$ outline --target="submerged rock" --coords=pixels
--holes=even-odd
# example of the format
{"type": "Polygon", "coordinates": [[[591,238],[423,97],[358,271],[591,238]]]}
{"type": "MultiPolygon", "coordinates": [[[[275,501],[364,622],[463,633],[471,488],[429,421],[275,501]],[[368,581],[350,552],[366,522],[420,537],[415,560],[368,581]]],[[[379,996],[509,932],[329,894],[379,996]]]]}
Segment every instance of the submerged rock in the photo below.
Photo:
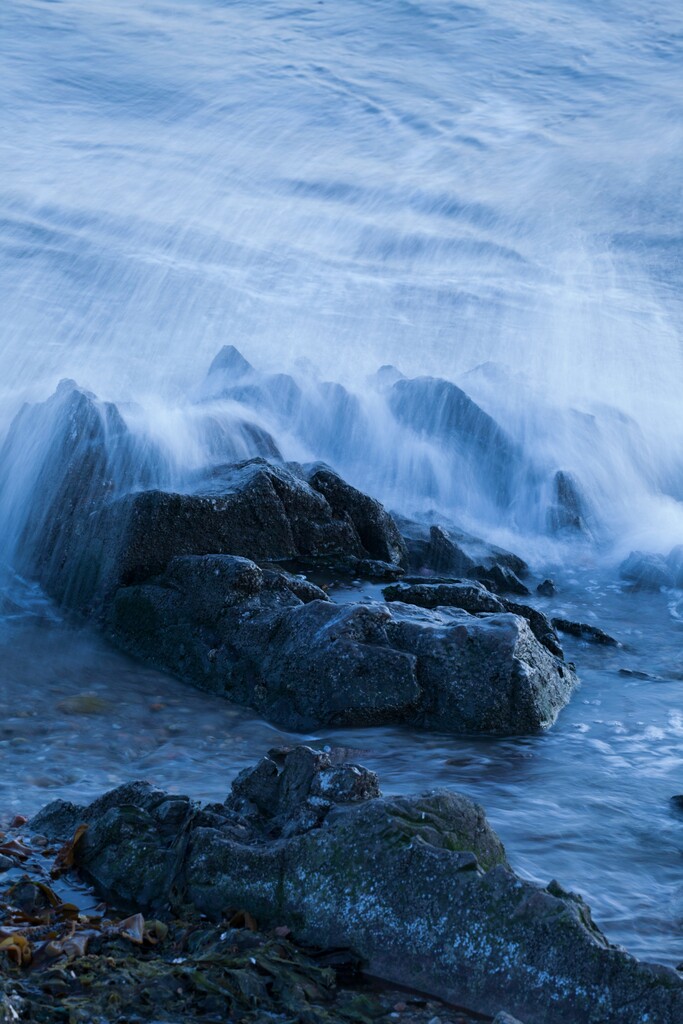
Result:
{"type": "Polygon", "coordinates": [[[622,563],[619,570],[620,577],[632,583],[634,589],[658,591],[663,587],[673,587],[675,583],[674,572],[665,558],[659,555],[633,551],[622,563]]]}
{"type": "Polygon", "coordinates": [[[524,618],[506,613],[478,617],[452,607],[427,612],[409,605],[355,604],[337,605],[319,598],[315,587],[304,595],[292,578],[274,571],[266,572],[250,561],[230,555],[174,558],[163,575],[140,585],[123,587],[115,595],[109,622],[112,638],[126,650],[203,688],[254,708],[284,727],[305,729],[324,724],[355,725],[403,723],[453,732],[522,733],[550,726],[570,696],[577,680],[572,672],[538,643],[524,618]]]}
{"type": "MultiPolygon", "coordinates": [[[[103,896],[137,908],[158,912],[189,903],[215,921],[230,907],[242,907],[266,927],[287,925],[295,940],[328,948],[353,947],[373,975],[410,986],[486,1014],[498,1013],[502,1005],[529,1024],[641,1024],[645,1020],[676,1024],[683,1018],[683,979],[673,970],[639,962],[601,935],[583,901],[554,882],[544,888],[519,878],[509,866],[504,850],[480,807],[464,797],[444,790],[411,797],[379,798],[374,774],[356,765],[333,765],[328,755],[300,747],[274,751],[238,777],[226,802],[202,808],[144,785],[120,787],[79,812],[88,827],[74,851],[76,866],[103,896]]],[[[49,811],[32,823],[44,827],[49,811]]]]}
{"type": "Polygon", "coordinates": [[[618,641],[598,627],[590,624],[568,620],[560,618],[552,618],[552,625],[556,630],[587,640],[600,644],[608,646],[620,646],[618,641]]]}

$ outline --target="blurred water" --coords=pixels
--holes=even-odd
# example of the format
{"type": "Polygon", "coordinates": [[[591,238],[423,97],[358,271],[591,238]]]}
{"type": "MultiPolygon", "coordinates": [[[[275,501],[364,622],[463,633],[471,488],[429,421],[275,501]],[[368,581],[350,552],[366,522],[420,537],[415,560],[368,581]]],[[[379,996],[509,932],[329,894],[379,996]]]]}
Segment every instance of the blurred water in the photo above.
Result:
{"type": "MultiPolygon", "coordinates": [[[[409,790],[442,783],[464,789],[485,804],[517,867],[545,880],[554,875],[588,895],[601,925],[635,952],[674,963],[683,959],[681,887],[683,824],[669,811],[668,796],[683,789],[681,774],[681,621],[673,599],[612,591],[591,547],[559,549],[542,536],[542,487],[534,486],[512,511],[492,512],[437,447],[396,428],[365,378],[383,364],[454,379],[501,424],[536,467],[574,471],[596,509],[611,557],[634,545],[663,551],[683,540],[683,473],[681,192],[683,12],[662,0],[607,2],[394,0],[250,3],[206,0],[4,0],[0,14],[2,153],[0,168],[0,432],[24,399],[43,398],[64,375],[123,405],[127,422],[164,451],[170,480],[204,459],[194,398],[218,347],[234,342],[259,370],[293,369],[299,381],[342,380],[359,395],[369,428],[340,444],[332,460],[353,479],[405,509],[428,501],[536,559],[563,557],[561,605],[581,619],[591,614],[631,646],[616,653],[573,644],[584,687],[547,736],[507,741],[454,740],[389,730],[311,738],[348,747],[381,772],[386,790],[409,790]],[[618,675],[620,666],[662,676],[657,680],[618,675]]],[[[145,776],[206,798],[223,796],[233,773],[282,736],[267,725],[123,658],[60,620],[38,594],[22,586],[12,595],[0,628],[0,789],[4,811],[33,810],[54,794],[82,800],[123,779],[145,776]]],[[[288,459],[321,455],[307,438],[262,412],[288,459]]]]}
{"type": "Polygon", "coordinates": [[[218,0],[5,0],[0,24],[5,108],[0,210],[3,226],[0,272],[3,312],[0,371],[4,418],[25,394],[44,395],[59,377],[71,375],[106,398],[184,401],[221,344],[234,341],[260,368],[280,370],[300,359],[314,361],[331,379],[358,383],[381,363],[394,362],[407,374],[426,372],[456,379],[482,363],[495,362],[502,377],[469,377],[471,390],[527,448],[570,470],[582,470],[615,535],[633,530],[637,541],[670,546],[683,535],[683,519],[674,498],[683,493],[683,406],[680,402],[682,104],[678,71],[683,43],[683,13],[661,0],[624,0],[620,3],[479,1],[471,4],[387,0],[256,4],[218,0]],[[636,418],[630,437],[618,421],[590,423],[604,403],[636,418]]]}

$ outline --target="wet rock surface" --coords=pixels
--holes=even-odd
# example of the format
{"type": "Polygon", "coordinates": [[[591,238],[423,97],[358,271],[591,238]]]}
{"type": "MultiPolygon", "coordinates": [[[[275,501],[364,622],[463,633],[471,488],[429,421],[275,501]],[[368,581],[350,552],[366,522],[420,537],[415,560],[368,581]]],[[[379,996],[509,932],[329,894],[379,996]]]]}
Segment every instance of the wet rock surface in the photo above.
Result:
{"type": "Polygon", "coordinates": [[[572,473],[561,470],[556,472],[553,481],[553,502],[548,512],[548,524],[551,532],[561,534],[589,534],[587,506],[578,481],[572,473]]]}
{"type": "Polygon", "coordinates": [[[417,726],[455,732],[515,733],[533,731],[551,724],[577,683],[573,672],[539,643],[524,618],[506,613],[479,617],[451,607],[426,612],[411,605],[353,604],[335,605],[309,584],[307,588],[281,573],[261,570],[255,563],[231,556],[212,555],[174,559],[164,575],[138,586],[121,588],[114,597],[109,625],[113,639],[128,651],[212,691],[256,708],[276,723],[299,729],[322,723],[367,725],[407,722],[417,726]]]}
{"type": "Polygon", "coordinates": [[[556,617],[552,619],[552,625],[555,630],[575,636],[582,639],[607,646],[619,646],[619,642],[600,628],[588,623],[576,622],[569,620],[556,617]]]}
{"type": "Polygon", "coordinates": [[[449,450],[457,453],[465,465],[475,465],[479,480],[488,486],[492,500],[501,506],[510,502],[513,476],[523,467],[522,453],[506,432],[461,389],[447,380],[429,377],[398,379],[388,393],[388,404],[398,422],[410,427],[418,434],[436,439],[449,450]]]}
{"type": "MultiPolygon", "coordinates": [[[[404,1024],[427,1024],[436,1017],[446,1024],[474,1024],[470,1014],[428,997],[368,980],[359,972],[363,962],[351,949],[328,950],[294,944],[285,924],[264,930],[246,909],[229,909],[220,921],[210,921],[190,905],[179,906],[159,919],[102,902],[76,874],[70,862],[84,834],[83,827],[62,844],[67,832],[53,840],[16,825],[9,834],[0,834],[0,846],[9,850],[9,870],[0,881],[0,1021],[40,1024],[120,1024],[125,1021],[162,1021],[172,1024],[234,1020],[256,1024],[265,1021],[301,1021],[310,1024],[368,1024],[399,1019],[404,1024]]],[[[161,808],[157,817],[162,828],[168,829],[170,816],[161,808]]]]}
{"type": "Polygon", "coordinates": [[[489,591],[481,583],[474,581],[419,583],[410,581],[405,583],[399,583],[384,589],[384,597],[388,602],[398,601],[426,608],[449,607],[461,608],[473,614],[497,612],[509,612],[526,619],[532,632],[538,641],[557,657],[563,659],[563,653],[553,624],[544,614],[531,606],[519,604],[497,596],[489,591]]]}
{"type": "Polygon", "coordinates": [[[352,947],[368,972],[486,1014],[513,1013],[528,1024],[637,1024],[648,1019],[673,1024],[683,1015],[683,980],[676,971],[639,962],[604,939],[582,900],[552,881],[545,889],[522,880],[509,867],[503,848],[477,804],[446,790],[415,797],[379,798],[376,776],[357,765],[335,764],[328,755],[300,747],[274,751],[237,779],[226,802],[202,807],[144,784],[120,787],[84,809],[51,804],[29,824],[46,835],[82,823],[88,826],[72,850],[74,864],[102,896],[143,912],[163,916],[191,904],[211,921],[222,920],[229,908],[241,907],[265,929],[287,927],[295,941],[326,948],[352,947]]]}

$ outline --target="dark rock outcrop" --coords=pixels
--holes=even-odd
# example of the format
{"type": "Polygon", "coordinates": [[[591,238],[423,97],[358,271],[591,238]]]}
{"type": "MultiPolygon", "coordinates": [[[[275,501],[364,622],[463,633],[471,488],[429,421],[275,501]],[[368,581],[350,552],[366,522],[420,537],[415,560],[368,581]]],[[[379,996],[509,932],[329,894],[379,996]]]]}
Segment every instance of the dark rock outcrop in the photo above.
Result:
{"type": "Polygon", "coordinates": [[[406,566],[408,557],[405,543],[394,521],[379,502],[348,484],[337,474],[325,465],[317,464],[308,469],[306,476],[311,487],[325,498],[335,517],[347,518],[352,522],[363,547],[372,559],[402,566],[406,566]]]}
{"type": "Polygon", "coordinates": [[[408,605],[355,604],[337,605],[321,599],[310,583],[305,594],[299,582],[278,572],[265,572],[251,561],[227,555],[174,558],[163,575],[139,585],[120,588],[113,601],[110,623],[111,636],[122,648],[199,686],[256,709],[279,725],[301,729],[323,724],[354,725],[402,723],[460,733],[523,733],[550,726],[577,683],[572,672],[538,643],[524,618],[504,613],[480,617],[446,607],[429,613],[408,605]]]}
{"type": "MultiPolygon", "coordinates": [[[[599,1022],[677,1024],[683,1017],[683,979],[672,969],[641,963],[608,942],[593,922],[587,904],[554,881],[544,888],[521,879],[510,868],[503,848],[480,807],[458,794],[442,790],[420,796],[380,798],[374,774],[356,765],[333,764],[328,756],[302,747],[274,751],[238,777],[226,802],[201,807],[143,784],[123,785],[86,808],[73,809],[70,823],[86,822],[89,827],[74,850],[77,868],[101,894],[116,903],[159,912],[174,905],[191,903],[215,921],[230,907],[244,907],[266,927],[287,924],[296,940],[327,948],[352,947],[362,957],[369,972],[491,1015],[504,1006],[531,1024],[595,1024],[599,1022]]],[[[65,822],[64,806],[46,809],[30,824],[47,834],[55,821],[65,822]]]]}
{"type": "Polygon", "coordinates": [[[490,567],[476,566],[468,571],[467,575],[484,583],[488,588],[496,593],[512,593],[522,596],[527,596],[531,593],[528,588],[519,578],[514,571],[502,565],[496,564],[490,567]]]}
{"type": "MultiPolygon", "coordinates": [[[[99,401],[70,382],[63,382],[54,396],[42,404],[25,407],[16,418],[0,454],[0,492],[8,523],[22,523],[10,553],[16,566],[41,582],[47,592],[61,604],[86,613],[99,613],[118,586],[158,575],[175,555],[231,553],[259,560],[307,559],[352,560],[360,575],[366,562],[372,576],[378,573],[377,560],[398,566],[406,557],[403,542],[393,521],[378,502],[345,483],[329,469],[318,465],[312,473],[320,488],[308,484],[302,467],[277,465],[258,458],[208,469],[188,480],[182,493],[154,488],[159,466],[158,453],[144,450],[126,426],[115,405],[99,401]]],[[[209,418],[207,424],[220,448],[220,423],[209,418]]],[[[268,435],[256,433],[252,444],[268,448],[268,435]]]]}
{"type": "Polygon", "coordinates": [[[386,601],[391,602],[397,601],[429,609],[440,607],[455,607],[460,608],[472,614],[502,612],[506,610],[503,601],[487,590],[482,584],[475,581],[443,582],[416,582],[412,579],[404,583],[399,583],[385,588],[383,592],[386,601]]]}

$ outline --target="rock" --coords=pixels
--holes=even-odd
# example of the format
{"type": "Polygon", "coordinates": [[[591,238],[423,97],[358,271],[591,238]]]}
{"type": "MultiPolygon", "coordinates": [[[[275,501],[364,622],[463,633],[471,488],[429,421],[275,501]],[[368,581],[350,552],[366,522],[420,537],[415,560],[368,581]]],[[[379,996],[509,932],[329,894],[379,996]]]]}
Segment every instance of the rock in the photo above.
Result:
{"type": "Polygon", "coordinates": [[[348,484],[328,467],[320,464],[307,468],[306,477],[311,487],[323,496],[336,517],[350,519],[365,550],[372,559],[395,565],[403,566],[407,565],[407,549],[396,524],[379,502],[348,484]]]}
{"type": "Polygon", "coordinates": [[[531,607],[495,597],[481,584],[474,581],[462,583],[418,583],[400,584],[384,589],[383,593],[386,601],[400,601],[426,608],[447,607],[460,607],[473,614],[506,611],[521,616],[526,619],[537,640],[560,659],[564,657],[555,631],[549,619],[542,613],[531,607]]]}
{"type": "Polygon", "coordinates": [[[486,584],[488,588],[497,593],[513,593],[523,596],[527,596],[531,593],[526,586],[512,570],[504,566],[494,565],[490,567],[482,566],[475,566],[468,571],[467,575],[486,584]]]}
{"type": "Polygon", "coordinates": [[[549,597],[554,596],[557,591],[554,582],[549,579],[545,579],[536,588],[538,594],[542,596],[549,597]]]}
{"type": "Polygon", "coordinates": [[[421,377],[413,379],[398,379],[388,393],[388,405],[396,419],[422,436],[436,439],[446,448],[456,453],[475,476],[479,484],[499,506],[508,506],[512,497],[512,481],[523,465],[521,452],[506,432],[461,389],[449,381],[430,377],[421,377]]]}
{"type": "Polygon", "coordinates": [[[322,457],[338,461],[355,449],[361,448],[371,434],[371,426],[364,413],[358,397],[339,384],[332,382],[322,382],[314,389],[305,394],[296,428],[298,433],[312,450],[322,457]]]}
{"type": "Polygon", "coordinates": [[[553,484],[553,502],[548,513],[548,521],[549,529],[554,533],[587,533],[586,512],[586,504],[577,480],[572,474],[565,471],[557,471],[554,477],[553,484]]]}
{"type": "Polygon", "coordinates": [[[552,625],[556,630],[587,640],[600,644],[608,646],[620,646],[618,641],[599,628],[590,624],[572,621],[559,618],[552,618],[552,625]]]}
{"type": "Polygon", "coordinates": [[[141,452],[114,404],[101,402],[71,381],[62,381],[53,396],[45,402],[22,408],[13,421],[0,454],[0,490],[3,506],[3,519],[17,530],[12,555],[15,567],[30,576],[37,576],[51,595],[68,602],[74,582],[70,570],[70,540],[88,533],[91,512],[124,491],[142,485],[152,477],[153,454],[141,452]]]}
{"type": "Polygon", "coordinates": [[[383,364],[376,372],[373,376],[369,378],[369,383],[382,390],[390,388],[399,380],[404,378],[404,374],[394,366],[390,364],[383,364]]]}
{"type": "Polygon", "coordinates": [[[373,775],[357,765],[331,765],[325,755],[303,747],[274,752],[238,777],[225,804],[202,809],[188,802],[186,816],[173,835],[159,819],[166,797],[143,786],[123,787],[84,811],[89,828],[74,851],[77,867],[102,895],[115,902],[151,912],[189,902],[214,921],[229,907],[243,907],[265,927],[289,927],[295,940],[324,948],[354,948],[371,974],[485,1014],[496,1014],[502,1004],[529,1024],[547,1024],[550,1006],[553,1024],[593,1024],[598,1020],[637,1024],[645,1020],[676,1024],[683,1018],[683,980],[674,970],[639,962],[601,935],[583,901],[554,882],[545,889],[515,875],[481,808],[463,796],[444,790],[417,796],[380,798],[373,775]]]}
{"type": "Polygon", "coordinates": [[[657,591],[664,587],[673,587],[675,583],[674,575],[666,560],[661,555],[643,553],[639,551],[633,551],[622,563],[619,570],[620,577],[633,583],[634,589],[657,591]]]}
{"type": "Polygon", "coordinates": [[[683,795],[675,795],[670,798],[670,802],[673,808],[677,811],[683,811],[683,795]]]}
{"type": "Polygon", "coordinates": [[[208,415],[201,419],[199,427],[200,440],[212,463],[219,465],[244,460],[251,457],[260,456],[267,459],[282,460],[282,455],[272,435],[257,423],[235,416],[208,415]]]}
{"type": "Polygon", "coordinates": [[[524,619],[506,613],[479,617],[451,607],[428,612],[409,605],[355,604],[338,605],[314,598],[304,603],[287,575],[263,571],[251,561],[231,556],[211,555],[174,558],[163,575],[142,585],[120,588],[115,597],[109,622],[112,638],[124,649],[191,682],[253,708],[283,727],[306,730],[323,724],[356,725],[401,723],[453,732],[524,733],[551,725],[577,683],[573,674],[537,642],[524,619]]]}
{"type": "Polygon", "coordinates": [[[397,580],[405,574],[405,570],[401,566],[374,559],[360,559],[354,566],[355,574],[365,579],[382,581],[385,582],[397,580]]]}
{"type": "Polygon", "coordinates": [[[475,581],[462,581],[444,583],[424,582],[399,583],[384,589],[383,594],[386,601],[391,602],[398,601],[430,609],[441,607],[457,607],[474,614],[482,612],[502,612],[506,610],[503,602],[487,590],[482,584],[475,581]]]}
{"type": "Polygon", "coordinates": [[[36,833],[45,835],[51,840],[71,838],[77,827],[84,821],[85,807],[80,805],[76,805],[68,801],[58,799],[47,805],[29,821],[29,827],[36,833]]]}
{"type": "Polygon", "coordinates": [[[250,363],[246,360],[234,345],[226,345],[217,353],[208,370],[208,376],[210,377],[222,374],[231,382],[239,381],[253,374],[254,370],[250,363]]]}
{"type": "Polygon", "coordinates": [[[460,578],[468,575],[476,568],[492,569],[497,566],[511,571],[518,576],[526,576],[529,567],[520,557],[455,528],[434,524],[429,526],[401,517],[395,517],[407,547],[410,567],[417,572],[427,571],[452,578],[460,578]]]}
{"type": "Polygon", "coordinates": [[[531,606],[519,604],[505,599],[503,603],[506,611],[522,616],[526,619],[534,636],[542,644],[554,655],[562,659],[564,656],[554,624],[546,615],[531,606]]]}
{"type": "Polygon", "coordinates": [[[523,1024],[518,1019],[503,1011],[499,1011],[493,1019],[492,1024],[523,1024]]]}
{"type": "Polygon", "coordinates": [[[260,561],[334,559],[400,558],[403,548],[397,531],[386,511],[377,503],[337,478],[333,488],[340,512],[336,513],[323,495],[290,470],[258,458],[208,471],[194,479],[190,493],[176,493],[157,490],[133,492],[100,505],[89,505],[87,518],[64,524],[56,545],[60,558],[36,556],[34,571],[53,598],[82,611],[98,611],[121,584],[134,583],[160,574],[174,556],[211,553],[228,553],[247,556],[260,561]],[[353,515],[372,549],[366,549],[354,524],[353,515]],[[340,510],[345,500],[350,511],[340,510]]]}

